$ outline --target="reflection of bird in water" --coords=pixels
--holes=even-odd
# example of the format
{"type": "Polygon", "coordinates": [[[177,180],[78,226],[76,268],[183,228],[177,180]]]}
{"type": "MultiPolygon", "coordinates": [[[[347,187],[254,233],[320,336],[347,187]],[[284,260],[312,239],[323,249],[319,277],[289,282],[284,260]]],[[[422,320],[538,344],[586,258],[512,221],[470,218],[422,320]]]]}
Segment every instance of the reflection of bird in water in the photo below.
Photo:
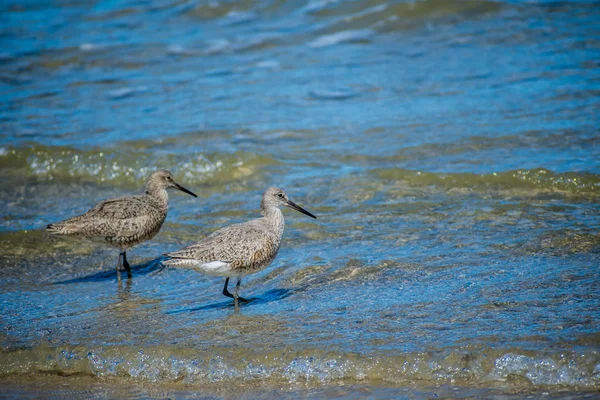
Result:
{"type": "Polygon", "coordinates": [[[283,190],[273,187],[264,192],[261,203],[261,211],[262,217],[238,224],[231,225],[218,230],[200,241],[180,250],[165,255],[170,258],[162,262],[167,266],[192,268],[208,275],[226,277],[223,294],[234,299],[234,304],[238,308],[238,300],[248,302],[243,298],[239,297],[238,292],[242,277],[259,271],[269,265],[277,255],[284,230],[284,220],[283,215],[279,207],[284,206],[294,209],[304,214],[316,219],[314,215],[300,207],[291,201],[283,190]],[[237,277],[236,291],[233,295],[227,290],[230,277],[237,277]]]}
{"type": "Polygon", "coordinates": [[[127,279],[125,283],[125,287],[122,287],[122,285],[119,285],[118,292],[118,296],[120,301],[125,302],[130,300],[131,294],[132,285],[132,281],[131,279],[127,279]]]}
{"type": "Polygon", "coordinates": [[[127,271],[127,276],[131,279],[131,270],[126,258],[127,249],[152,238],[158,233],[167,215],[168,201],[167,188],[175,188],[196,197],[196,195],[175,182],[171,173],[166,170],[159,170],[149,175],[144,194],[128,196],[106,200],[98,204],[84,214],[55,224],[49,224],[46,230],[52,234],[80,237],[103,242],[120,249],[119,260],[116,268],[118,280],[121,281],[121,266],[127,271]]]}

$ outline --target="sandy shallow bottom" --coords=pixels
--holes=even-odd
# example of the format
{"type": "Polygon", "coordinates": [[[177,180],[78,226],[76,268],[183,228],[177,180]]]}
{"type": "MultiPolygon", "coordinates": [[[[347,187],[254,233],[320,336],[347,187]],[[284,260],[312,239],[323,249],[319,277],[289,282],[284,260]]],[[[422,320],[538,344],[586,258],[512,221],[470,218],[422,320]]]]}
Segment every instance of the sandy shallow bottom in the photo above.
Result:
{"type": "Polygon", "coordinates": [[[481,399],[593,399],[600,398],[600,392],[596,391],[525,390],[516,388],[492,388],[480,387],[474,388],[444,385],[432,387],[420,387],[417,383],[413,386],[396,387],[381,385],[349,384],[342,381],[328,385],[312,387],[296,384],[279,386],[250,383],[223,386],[218,384],[198,386],[186,385],[176,383],[168,384],[145,384],[116,382],[112,380],[100,380],[89,377],[75,376],[68,377],[49,375],[44,377],[18,376],[7,376],[0,378],[0,398],[38,399],[43,398],[93,399],[103,398],[120,399],[154,399],[225,398],[277,398],[281,399],[318,398],[360,399],[364,398],[385,399],[418,399],[429,398],[462,399],[466,398],[481,399]]]}

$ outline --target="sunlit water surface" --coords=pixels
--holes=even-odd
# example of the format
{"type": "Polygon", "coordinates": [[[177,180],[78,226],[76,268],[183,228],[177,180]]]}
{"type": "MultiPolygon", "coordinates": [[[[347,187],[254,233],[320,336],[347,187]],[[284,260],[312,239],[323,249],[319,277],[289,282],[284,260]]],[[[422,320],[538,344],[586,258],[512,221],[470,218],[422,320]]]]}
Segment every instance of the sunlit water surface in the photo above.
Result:
{"type": "Polygon", "coordinates": [[[0,328],[0,382],[11,397],[37,397],[40,393],[86,397],[158,397],[231,396],[243,390],[251,397],[469,397],[518,398],[525,393],[546,398],[593,397],[600,390],[600,114],[600,6],[591,2],[437,1],[327,1],[293,2],[255,0],[240,2],[102,2],[86,4],[4,1],[0,7],[0,210],[0,328]],[[242,295],[254,299],[237,313],[221,292],[223,279],[160,266],[160,255],[194,242],[220,227],[257,217],[261,192],[271,184],[285,188],[291,199],[320,217],[315,221],[286,208],[286,232],[279,255],[270,267],[243,280],[242,295]],[[146,177],[156,168],[169,168],[199,199],[172,192],[168,219],[158,237],[127,252],[135,278],[118,287],[114,271],[118,252],[92,243],[47,236],[44,225],[84,212],[101,199],[141,191],[146,177]]]}

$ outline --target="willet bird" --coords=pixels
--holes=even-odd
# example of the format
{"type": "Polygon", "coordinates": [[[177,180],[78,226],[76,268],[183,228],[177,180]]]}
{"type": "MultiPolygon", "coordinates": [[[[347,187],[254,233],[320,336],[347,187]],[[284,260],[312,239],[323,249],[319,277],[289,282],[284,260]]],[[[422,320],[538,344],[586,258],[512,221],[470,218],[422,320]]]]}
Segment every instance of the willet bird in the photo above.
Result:
{"type": "Polygon", "coordinates": [[[167,215],[168,201],[167,188],[175,188],[193,196],[198,196],[174,181],[172,174],[168,171],[160,169],[152,173],[147,181],[144,194],[123,197],[106,200],[98,204],[84,214],[56,224],[49,224],[45,230],[53,234],[79,237],[103,242],[120,249],[119,260],[116,268],[118,280],[121,281],[121,267],[125,268],[128,278],[131,278],[131,270],[126,258],[127,249],[152,238],[158,233],[167,215]]]}
{"type": "Polygon", "coordinates": [[[277,255],[284,230],[284,220],[283,215],[279,207],[284,206],[291,208],[313,218],[318,218],[289,200],[285,192],[281,189],[271,187],[264,192],[260,208],[262,217],[238,224],[231,225],[218,230],[200,241],[194,244],[175,252],[164,254],[169,258],[162,263],[169,266],[189,268],[197,270],[208,275],[226,277],[223,292],[225,296],[233,298],[235,307],[238,308],[238,301],[248,302],[238,294],[242,277],[259,271],[269,265],[277,255]],[[236,289],[233,295],[227,290],[230,277],[237,277],[236,289]]]}

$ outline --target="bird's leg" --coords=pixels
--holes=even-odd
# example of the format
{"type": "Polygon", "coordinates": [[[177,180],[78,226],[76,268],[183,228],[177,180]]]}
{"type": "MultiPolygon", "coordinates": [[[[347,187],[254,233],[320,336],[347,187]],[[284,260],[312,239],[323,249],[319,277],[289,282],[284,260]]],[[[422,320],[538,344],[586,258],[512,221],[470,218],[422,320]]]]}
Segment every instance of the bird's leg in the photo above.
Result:
{"type": "Polygon", "coordinates": [[[122,254],[123,254],[123,265],[125,269],[127,272],[127,278],[130,279],[132,278],[131,268],[126,258],[126,251],[124,250],[122,254]]]}
{"type": "Polygon", "coordinates": [[[225,281],[224,287],[222,292],[223,294],[224,295],[231,298],[235,298],[234,297],[228,290],[229,277],[227,277],[225,281]]]}
{"type": "Polygon", "coordinates": [[[241,282],[241,278],[238,278],[236,285],[236,291],[235,289],[234,299],[239,299],[239,301],[241,301],[245,303],[249,302],[249,300],[239,296],[238,293],[239,293],[239,289],[241,282]]]}
{"type": "Polygon", "coordinates": [[[238,295],[239,289],[239,287],[241,283],[241,279],[239,277],[236,285],[236,289],[234,294],[231,294],[228,290],[229,277],[227,277],[225,281],[225,284],[222,293],[226,296],[234,299],[234,304],[237,309],[238,305],[238,300],[244,302],[248,302],[250,301],[238,295]]]}

